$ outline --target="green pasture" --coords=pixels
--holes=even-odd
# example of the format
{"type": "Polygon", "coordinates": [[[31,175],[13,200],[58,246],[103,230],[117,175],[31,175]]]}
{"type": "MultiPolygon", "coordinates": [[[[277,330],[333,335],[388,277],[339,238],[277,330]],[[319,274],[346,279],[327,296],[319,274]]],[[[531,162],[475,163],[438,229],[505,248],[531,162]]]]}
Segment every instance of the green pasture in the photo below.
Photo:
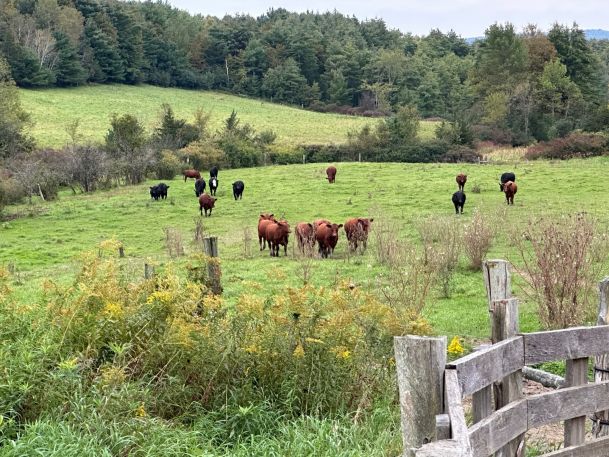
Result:
{"type": "MultiPolygon", "coordinates": [[[[505,258],[518,264],[518,259],[509,237],[510,229],[537,214],[556,214],[586,211],[605,224],[609,221],[609,208],[603,183],[609,160],[601,158],[558,162],[536,162],[505,165],[340,163],[335,184],[328,184],[324,172],[326,165],[317,164],[220,171],[218,197],[212,216],[204,219],[205,233],[219,236],[219,249],[222,262],[224,294],[230,300],[245,292],[266,295],[279,290],[286,284],[301,285],[301,263],[294,254],[292,236],[287,257],[269,258],[268,251],[260,252],[257,246],[257,219],[260,212],[272,212],[294,224],[324,217],[340,224],[352,216],[375,216],[375,221],[392,220],[400,225],[398,236],[416,239],[416,221],[431,215],[451,215],[466,223],[476,207],[489,214],[506,211],[496,242],[490,254],[491,258],[505,258]],[[498,191],[498,174],[507,170],[516,171],[519,187],[514,206],[506,209],[503,194],[498,191]],[[463,171],[469,176],[466,188],[467,200],[464,216],[455,216],[450,196],[456,190],[455,175],[463,171]],[[237,179],[246,182],[243,201],[233,201],[231,183],[237,179]],[[480,187],[481,193],[470,192],[474,184],[480,187]]],[[[171,261],[164,248],[164,227],[175,227],[182,235],[187,256],[196,250],[192,242],[193,229],[199,213],[192,180],[185,182],[177,178],[170,182],[169,197],[166,201],[150,201],[148,186],[159,181],[150,181],[141,186],[116,188],[87,195],[62,191],[59,200],[7,208],[0,226],[0,265],[14,264],[17,272],[17,290],[23,300],[36,301],[42,278],[48,277],[63,281],[73,278],[79,253],[95,248],[101,241],[114,237],[124,242],[126,257],[122,262],[125,273],[135,278],[142,277],[144,262],[154,262],[160,270],[173,262],[183,264],[188,256],[171,261]]],[[[488,315],[481,273],[469,271],[464,256],[456,276],[454,292],[450,299],[441,299],[435,291],[426,313],[437,333],[476,339],[489,337],[488,315]]],[[[331,285],[338,281],[349,280],[371,291],[377,290],[386,271],[375,259],[373,242],[364,255],[348,255],[342,231],[334,258],[313,260],[312,281],[315,285],[331,285]]],[[[522,299],[521,330],[530,331],[538,328],[533,304],[526,301],[515,278],[515,294],[522,299]]]]}
{"type": "MultiPolygon", "coordinates": [[[[65,126],[76,119],[80,120],[81,141],[101,142],[109,127],[109,119],[113,113],[122,114],[128,113],[137,116],[151,132],[157,124],[162,104],[167,103],[173,107],[177,116],[192,121],[194,112],[200,108],[211,114],[211,130],[220,129],[224,120],[235,110],[242,121],[251,124],[257,131],[272,130],[277,133],[277,144],[286,145],[342,143],[346,141],[348,132],[358,130],[367,124],[376,124],[377,119],[314,112],[259,100],[215,92],[189,90],[151,86],[105,85],[96,85],[65,89],[58,88],[33,90],[20,88],[20,96],[24,109],[32,115],[33,125],[30,130],[41,147],[61,147],[69,141],[65,126]]],[[[433,135],[434,122],[423,122],[421,126],[421,136],[426,137],[433,135]]]]}

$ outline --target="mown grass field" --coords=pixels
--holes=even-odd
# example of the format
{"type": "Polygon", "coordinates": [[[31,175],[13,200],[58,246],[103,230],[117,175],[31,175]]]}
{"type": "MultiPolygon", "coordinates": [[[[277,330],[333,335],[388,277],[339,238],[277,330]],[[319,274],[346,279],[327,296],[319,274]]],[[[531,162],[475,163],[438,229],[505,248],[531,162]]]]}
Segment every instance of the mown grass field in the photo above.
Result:
{"type": "MultiPolygon", "coordinates": [[[[70,139],[65,129],[66,125],[80,118],[79,132],[83,141],[101,142],[109,127],[109,120],[112,114],[134,114],[151,132],[157,124],[162,104],[167,103],[172,106],[177,116],[192,121],[194,112],[200,108],[211,114],[211,130],[220,129],[223,122],[234,109],[242,121],[251,124],[257,131],[272,130],[276,132],[278,145],[342,143],[346,141],[348,132],[358,130],[367,124],[375,124],[379,119],[319,113],[282,105],[216,92],[189,90],[151,86],[99,85],[66,89],[20,90],[20,95],[24,109],[32,115],[33,124],[31,132],[41,147],[62,147],[70,139]]],[[[433,122],[422,122],[421,135],[428,138],[433,134],[433,122]]]]}
{"type": "MultiPolygon", "coordinates": [[[[535,214],[558,214],[586,211],[605,224],[609,221],[609,214],[603,182],[609,160],[601,158],[560,162],[537,162],[502,165],[391,164],[339,163],[336,183],[330,186],[324,178],[325,165],[281,166],[253,169],[221,170],[217,202],[212,216],[204,219],[205,232],[219,237],[225,295],[230,301],[242,293],[278,291],[286,284],[301,285],[300,264],[293,252],[293,235],[287,257],[272,258],[257,249],[256,229],[258,214],[269,211],[288,219],[293,227],[297,222],[325,218],[341,224],[349,217],[371,215],[377,220],[393,220],[399,223],[401,237],[417,238],[416,221],[430,215],[452,215],[454,211],[450,198],[456,187],[454,177],[459,171],[469,174],[466,192],[474,185],[480,185],[481,194],[469,192],[464,215],[459,219],[465,224],[476,207],[489,214],[505,210],[504,195],[498,191],[497,180],[501,172],[510,169],[517,173],[519,187],[515,206],[507,209],[498,238],[490,254],[491,258],[506,258],[518,264],[517,255],[506,235],[513,226],[527,221],[535,214]],[[242,179],[246,185],[243,201],[233,201],[230,185],[235,179],[242,179]]],[[[76,257],[84,250],[94,249],[103,240],[114,237],[125,244],[124,269],[135,277],[142,276],[144,262],[155,262],[161,269],[170,262],[164,247],[164,227],[176,227],[182,234],[187,255],[195,250],[191,242],[198,206],[192,182],[175,179],[170,184],[168,201],[150,201],[147,184],[135,187],[125,187],[84,195],[61,194],[59,201],[8,208],[5,221],[0,226],[0,265],[14,263],[23,285],[17,288],[24,300],[35,300],[43,277],[65,280],[73,278],[76,257]],[[11,213],[23,216],[11,220],[11,213]]],[[[468,270],[464,257],[457,272],[452,298],[442,300],[435,291],[425,312],[437,333],[477,339],[489,337],[488,316],[481,273],[468,270]]],[[[375,259],[373,242],[364,256],[347,254],[345,237],[342,231],[334,258],[313,261],[312,282],[316,285],[330,285],[342,279],[349,279],[364,288],[375,291],[385,270],[375,259]]],[[[538,328],[533,305],[522,297],[521,331],[530,331],[538,328]]],[[[175,261],[184,264],[186,256],[175,261]]],[[[519,295],[518,281],[514,294],[519,295]]]]}

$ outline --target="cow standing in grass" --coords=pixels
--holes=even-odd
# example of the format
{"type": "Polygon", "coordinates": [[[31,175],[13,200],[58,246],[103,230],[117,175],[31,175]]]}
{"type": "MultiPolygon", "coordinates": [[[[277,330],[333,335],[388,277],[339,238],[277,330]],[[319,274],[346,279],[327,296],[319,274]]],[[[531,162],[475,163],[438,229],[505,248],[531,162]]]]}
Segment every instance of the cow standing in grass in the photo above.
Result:
{"type": "Polygon", "coordinates": [[[514,182],[516,181],[516,177],[514,173],[512,172],[504,172],[500,177],[500,184],[499,182],[500,191],[504,191],[504,187],[505,183],[510,182],[508,181],[514,182]]]}
{"type": "Polygon", "coordinates": [[[209,216],[211,216],[212,210],[214,206],[216,200],[217,199],[212,197],[207,194],[202,194],[199,198],[200,210],[200,214],[203,215],[203,210],[205,213],[206,218],[208,215],[208,210],[209,212],[209,216]]]}
{"type": "Polygon", "coordinates": [[[218,186],[218,180],[216,177],[212,177],[209,181],[209,186],[210,194],[215,196],[218,186]]]}
{"type": "Polygon", "coordinates": [[[313,224],[305,222],[300,222],[302,223],[297,224],[295,231],[298,246],[302,254],[310,254],[313,250],[315,243],[315,230],[313,224]]]}
{"type": "Polygon", "coordinates": [[[467,175],[461,173],[456,176],[456,181],[458,185],[458,190],[460,191],[464,191],[464,187],[466,182],[467,182],[467,175]]]}
{"type": "Polygon", "coordinates": [[[195,181],[195,193],[197,197],[204,193],[206,187],[206,183],[204,179],[200,178],[195,181]]]}
{"type": "Polygon", "coordinates": [[[462,214],[463,212],[464,205],[466,200],[466,196],[464,192],[460,190],[460,191],[455,192],[452,196],[452,201],[454,205],[456,213],[457,214],[462,214]]]}
{"type": "Polygon", "coordinates": [[[503,185],[503,190],[505,194],[507,203],[509,205],[514,205],[514,197],[517,192],[518,188],[515,182],[509,181],[503,185]]]}
{"type": "Polygon", "coordinates": [[[184,177],[184,182],[186,182],[188,178],[196,179],[200,179],[201,177],[200,172],[194,169],[190,169],[188,170],[184,170],[182,173],[184,177]]]}
{"type": "Polygon", "coordinates": [[[315,236],[318,243],[319,253],[323,259],[332,255],[337,244],[339,228],[343,226],[343,224],[335,224],[325,220],[318,220],[314,222],[315,232],[315,236]]]}
{"type": "Polygon", "coordinates": [[[288,222],[284,220],[279,221],[274,221],[266,226],[265,237],[269,245],[270,251],[270,256],[279,257],[279,252],[280,246],[284,246],[284,253],[287,257],[287,247],[289,239],[290,228],[288,222]]]}
{"type": "Polygon", "coordinates": [[[344,228],[349,245],[350,251],[355,251],[358,249],[358,245],[360,242],[364,251],[367,247],[367,241],[371,225],[374,219],[372,218],[353,218],[347,220],[344,225],[344,228]]]}
{"type": "Polygon", "coordinates": [[[242,199],[242,197],[244,189],[244,185],[243,181],[238,180],[240,181],[237,181],[232,184],[233,190],[233,195],[235,200],[240,199],[242,199]]]}
{"type": "Polygon", "coordinates": [[[266,246],[266,227],[272,223],[276,221],[273,214],[264,213],[260,215],[258,225],[258,235],[260,247],[260,251],[264,250],[266,246]]]}
{"type": "Polygon", "coordinates": [[[327,178],[329,182],[330,183],[334,183],[337,171],[336,167],[332,166],[329,166],[326,170],[327,178]]]}

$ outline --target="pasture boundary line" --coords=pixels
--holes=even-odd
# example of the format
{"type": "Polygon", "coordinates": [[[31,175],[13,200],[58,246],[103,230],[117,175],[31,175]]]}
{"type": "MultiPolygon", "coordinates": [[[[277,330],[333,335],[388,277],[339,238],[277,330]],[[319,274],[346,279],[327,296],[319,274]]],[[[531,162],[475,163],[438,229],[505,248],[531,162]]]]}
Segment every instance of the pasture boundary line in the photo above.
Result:
{"type": "Polygon", "coordinates": [[[395,337],[394,342],[402,418],[404,457],[486,457],[490,456],[511,457],[524,456],[524,435],[527,430],[555,422],[565,421],[564,441],[565,449],[545,454],[541,457],[584,457],[600,455],[599,450],[609,447],[609,422],[604,419],[609,416],[609,328],[608,321],[609,277],[600,282],[599,326],[518,334],[518,300],[511,297],[509,264],[501,260],[485,261],[484,272],[492,324],[492,345],[449,363],[445,364],[446,338],[408,337],[395,337]],[[529,364],[566,359],[567,369],[564,388],[524,398],[521,387],[522,369],[529,364]],[[463,411],[463,398],[472,394],[474,422],[468,429],[463,411]],[[595,422],[594,440],[585,442],[585,420],[588,415],[595,422]],[[587,371],[589,357],[596,357],[595,383],[588,383],[587,371]]]}

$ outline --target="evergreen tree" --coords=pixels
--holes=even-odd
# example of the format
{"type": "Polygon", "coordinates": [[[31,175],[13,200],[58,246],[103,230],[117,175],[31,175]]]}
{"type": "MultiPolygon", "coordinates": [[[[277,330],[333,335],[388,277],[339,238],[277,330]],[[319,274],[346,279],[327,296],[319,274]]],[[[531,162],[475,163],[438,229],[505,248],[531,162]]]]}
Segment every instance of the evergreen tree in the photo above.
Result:
{"type": "Polygon", "coordinates": [[[54,33],[55,43],[55,47],[57,54],[57,59],[54,70],[55,71],[56,83],[59,86],[75,86],[86,82],[87,75],[81,63],[80,58],[76,50],[72,45],[67,35],[62,32],[58,31],[54,33]]]}

